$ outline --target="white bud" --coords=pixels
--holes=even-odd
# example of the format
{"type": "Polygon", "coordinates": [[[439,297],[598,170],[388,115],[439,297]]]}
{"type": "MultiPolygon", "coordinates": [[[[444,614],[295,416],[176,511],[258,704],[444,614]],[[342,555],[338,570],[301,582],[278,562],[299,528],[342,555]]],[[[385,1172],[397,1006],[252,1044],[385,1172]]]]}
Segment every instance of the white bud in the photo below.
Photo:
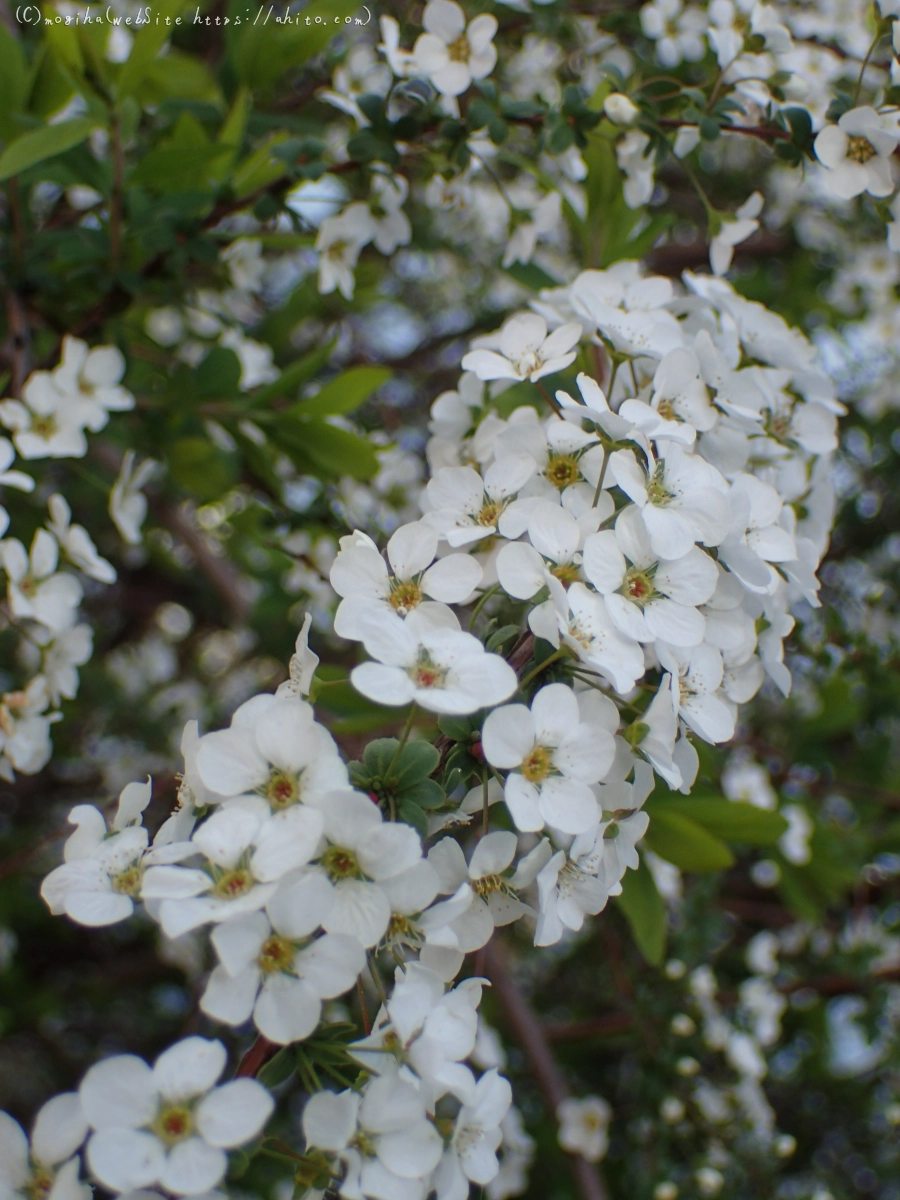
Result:
{"type": "Polygon", "coordinates": [[[679,1191],[678,1187],[673,1181],[667,1180],[656,1185],[653,1194],[653,1200],[674,1200],[678,1197],[679,1191]]]}
{"type": "Polygon", "coordinates": [[[620,126],[628,126],[633,124],[639,114],[639,109],[627,96],[621,93],[612,93],[604,100],[604,112],[613,123],[620,126]]]}

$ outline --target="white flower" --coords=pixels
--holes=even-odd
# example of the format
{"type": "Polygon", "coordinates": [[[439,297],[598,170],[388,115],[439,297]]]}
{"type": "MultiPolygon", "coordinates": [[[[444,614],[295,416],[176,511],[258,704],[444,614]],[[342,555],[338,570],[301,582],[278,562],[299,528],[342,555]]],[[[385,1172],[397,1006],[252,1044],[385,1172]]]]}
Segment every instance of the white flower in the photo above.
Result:
{"type": "Polygon", "coordinates": [[[87,452],[87,444],[79,414],[71,398],[60,391],[48,371],[33,372],[22,388],[22,400],[3,400],[0,404],[0,420],[12,433],[16,449],[22,457],[29,460],[50,457],[81,457],[87,452]]]}
{"type": "Polygon", "coordinates": [[[313,617],[307,611],[304,615],[304,621],[296,639],[294,652],[289,662],[289,678],[276,689],[276,697],[283,697],[291,695],[304,699],[309,696],[313,683],[313,678],[320,661],[318,656],[309,649],[308,639],[313,617]]]}
{"type": "Polygon", "coordinates": [[[265,798],[274,811],[285,810],[298,803],[317,804],[327,791],[347,785],[348,776],[333,739],[324,727],[314,722],[312,706],[295,696],[259,695],[241,705],[234,714],[230,728],[213,732],[201,738],[197,753],[197,769],[204,786],[221,797],[255,793],[265,798]]]}
{"type": "MultiPolygon", "coordinates": [[[[306,873],[316,877],[315,888],[322,892],[326,909],[320,921],[325,932],[342,934],[355,938],[367,948],[375,945],[386,932],[394,907],[405,907],[408,899],[413,912],[426,908],[437,893],[439,879],[422,857],[421,843],[416,830],[402,822],[384,822],[378,806],[359,792],[345,790],[328,793],[322,804],[324,842],[320,845],[317,864],[306,873]]],[[[302,896],[318,896],[309,884],[302,896]]],[[[287,887],[292,880],[286,880],[281,886],[287,887]]]]}
{"type": "Polygon", "coordinates": [[[572,1153],[579,1154],[590,1162],[597,1162],[603,1158],[608,1148],[608,1127],[612,1114],[609,1104],[599,1096],[589,1096],[582,1099],[566,1099],[557,1108],[557,1118],[560,1123],[559,1142],[562,1147],[572,1153]]]}
{"type": "Polygon", "coordinates": [[[246,1144],[258,1135],[275,1106],[265,1087],[252,1079],[238,1079],[215,1088],[228,1058],[223,1043],[190,1036],[162,1053],[152,1069],[135,1055],[112,1056],[89,1069],[80,1087],[81,1105],[93,1132],[87,1147],[87,1162],[99,1182],[117,1193],[158,1185],[177,1195],[197,1195],[210,1191],[224,1178],[229,1163],[225,1150],[246,1144]]]}
{"type": "Polygon", "coordinates": [[[498,332],[472,340],[473,349],[461,360],[463,369],[472,371],[483,381],[502,379],[535,381],[564,369],[574,361],[577,353],[573,348],[579,340],[582,332],[580,324],[574,322],[563,325],[548,334],[545,318],[533,313],[519,313],[509,318],[498,332]]]}
{"type": "Polygon", "coordinates": [[[562,684],[551,684],[536,692],[530,710],[521,704],[503,706],[490,712],[482,730],[482,747],[489,764],[509,771],[505,786],[505,801],[517,829],[534,832],[547,825],[569,834],[580,834],[597,824],[599,813],[596,800],[588,785],[599,782],[611,765],[616,751],[612,735],[605,729],[582,720],[574,691],[562,684]]]}
{"type": "Polygon", "coordinates": [[[446,994],[442,976],[413,960],[396,970],[394,990],[379,1013],[370,1035],[351,1044],[350,1054],[372,1074],[383,1074],[404,1065],[415,1072],[427,1111],[433,1112],[439,1099],[449,1092],[465,1103],[473,1101],[476,1086],[472,1072],[462,1062],[472,1055],[476,1041],[482,980],[466,979],[446,994]]]}
{"type": "Polygon", "coordinates": [[[58,548],[52,534],[40,528],[35,534],[29,554],[17,539],[7,539],[0,543],[0,562],[8,575],[7,596],[11,611],[17,617],[34,619],[55,632],[61,632],[71,627],[82,596],[82,589],[77,579],[68,573],[57,573],[58,548]]]}
{"type": "Polygon", "coordinates": [[[422,18],[422,23],[426,32],[419,36],[413,48],[414,69],[428,78],[441,95],[455,97],[464,93],[473,81],[488,77],[497,61],[497,52],[492,40],[497,31],[498,25],[496,18],[486,14],[479,15],[466,26],[466,18],[462,8],[452,0],[428,0],[422,18]]]}
{"type": "Polygon", "coordinates": [[[238,238],[220,252],[220,259],[227,265],[231,282],[236,289],[255,293],[261,289],[267,263],[262,256],[262,245],[258,239],[238,238]]]}
{"type": "Polygon", "coordinates": [[[777,795],[771,785],[768,771],[762,765],[749,761],[731,760],[723,772],[721,779],[722,789],[726,797],[733,802],[741,801],[762,809],[773,810],[777,808],[778,800],[777,795]]]}
{"type": "Polygon", "coordinates": [[[321,909],[326,913],[330,907],[327,889],[316,888],[317,876],[307,876],[277,890],[265,910],[216,926],[211,939],[221,963],[213,970],[199,1006],[212,1018],[238,1026],[253,1016],[257,1029],[271,1041],[282,1045],[309,1037],[320,1021],[322,1000],[336,997],[352,987],[365,964],[365,950],[356,939],[337,933],[308,940],[321,921],[316,902],[308,903],[303,893],[318,890],[321,909]]]}
{"type": "Polygon", "coordinates": [[[617,161],[626,178],[623,190],[626,203],[630,208],[637,208],[649,202],[653,192],[655,160],[653,154],[648,154],[650,139],[648,135],[638,130],[632,130],[617,143],[616,150],[617,161]]]}
{"type": "MultiPolygon", "coordinates": [[[[660,360],[670,351],[684,345],[684,333],[680,324],[666,306],[674,299],[672,281],[661,277],[641,277],[635,263],[622,262],[605,271],[589,270],[582,272],[570,286],[571,306],[589,329],[596,328],[619,352],[630,355],[649,355],[660,360]]],[[[626,136],[632,139],[636,130],[626,136]]],[[[591,405],[590,399],[585,395],[586,402],[591,405]]]]}
{"type": "Polygon", "coordinates": [[[660,561],[651,549],[650,538],[638,508],[630,506],[619,515],[614,531],[601,531],[586,539],[583,555],[583,568],[588,579],[605,598],[607,610],[623,634],[640,642],[662,640],[678,646],[695,646],[703,640],[706,622],[695,606],[710,600],[718,584],[718,572],[713,559],[694,545],[682,558],[660,561]]]}
{"type": "Polygon", "coordinates": [[[54,915],[66,914],[77,923],[95,927],[113,924],[130,916],[139,897],[144,869],[148,866],[169,861],[184,850],[183,846],[147,851],[148,833],[141,825],[141,814],[151,800],[151,785],[149,780],[145,783],[129,783],[120,794],[117,813],[109,830],[102,812],[90,805],[79,805],[72,809],[68,818],[69,823],[77,826],[77,832],[70,836],[64,847],[64,863],[49,873],[42,883],[41,894],[54,915]]]}
{"type": "Polygon", "coordinates": [[[110,412],[131,410],[134,406],[134,396],[119,384],[126,367],[124,356],[116,346],[89,347],[79,339],[66,335],[63,340],[60,363],[52,373],[53,383],[73,407],[75,418],[94,433],[100,430],[107,424],[110,412]]]}
{"type": "Polygon", "coordinates": [[[42,669],[53,705],[58,705],[61,698],[72,699],[77,693],[79,682],[77,668],[89,661],[93,648],[93,631],[88,624],[79,624],[56,635],[43,649],[42,669]]]}
{"type": "Polygon", "coordinates": [[[660,650],[660,657],[666,669],[671,671],[673,679],[673,693],[677,714],[704,740],[714,744],[727,741],[734,735],[735,708],[717,693],[723,678],[724,668],[720,651],[713,646],[702,644],[678,657],[672,652],[660,650]]]}
{"type": "Polygon", "coordinates": [[[337,289],[347,301],[353,298],[355,283],[353,271],[361,250],[375,236],[375,224],[369,206],[361,201],[350,205],[339,215],[325,219],[319,227],[315,246],[320,251],[319,264],[319,293],[328,295],[337,289]]]}
{"type": "Polygon", "coordinates": [[[129,544],[136,545],[142,541],[141,527],[146,516],[148,507],[146,498],[141,490],[155,473],[158,465],[154,460],[148,459],[135,467],[136,458],[133,450],[127,450],[124,456],[119,474],[110,494],[109,505],[110,515],[123,539],[129,544]]]}
{"type": "MultiPolygon", "coordinates": [[[[15,453],[12,443],[7,439],[0,436],[0,486],[5,485],[22,491],[31,492],[35,486],[33,478],[23,472],[9,469],[15,457],[15,453]]],[[[9,523],[9,518],[6,510],[0,507],[0,538],[5,533],[9,523]]]]}
{"type": "Polygon", "coordinates": [[[439,1200],[467,1200],[470,1194],[470,1182],[484,1186],[494,1179],[500,1169],[496,1152],[502,1140],[501,1123],[509,1110],[512,1100],[512,1092],[508,1081],[497,1073],[496,1069],[490,1069],[478,1080],[472,1100],[464,1104],[457,1115],[450,1141],[432,1180],[439,1200]]]}
{"type": "Polygon", "coordinates": [[[29,683],[24,691],[5,693],[0,701],[0,748],[4,757],[0,760],[0,776],[12,782],[14,769],[29,774],[36,774],[49,760],[52,750],[49,733],[50,725],[59,715],[44,715],[50,701],[50,695],[47,680],[38,674],[29,683]]]}
{"type": "Polygon", "coordinates": [[[877,197],[890,196],[894,190],[890,161],[900,139],[900,132],[895,121],[881,115],[868,105],[849,110],[842,115],[836,125],[828,125],[817,134],[814,145],[816,156],[826,169],[825,180],[831,191],[841,199],[848,200],[865,192],[877,197]]]}
{"type": "Polygon", "coordinates": [[[386,706],[399,706],[415,702],[430,711],[463,715],[501,703],[515,691],[518,683],[514,670],[498,655],[486,653],[481,642],[470,634],[447,629],[432,629],[421,625],[414,612],[405,621],[395,614],[376,611],[359,616],[365,649],[377,662],[364,663],[351,671],[352,685],[365,696],[386,706]]]}
{"type": "Polygon", "coordinates": [[[363,613],[379,610],[404,616],[415,610],[424,621],[437,628],[458,628],[458,622],[447,604],[464,603],[481,581],[483,572],[479,563],[468,554],[451,554],[434,562],[440,535],[432,525],[420,521],[400,526],[388,541],[387,554],[391,569],[390,573],[375,543],[366,535],[357,531],[352,536],[341,538],[341,549],[331,568],[330,581],[342,600],[335,615],[334,630],[339,636],[353,640],[362,640],[360,618],[363,613]]]}
{"type": "Polygon", "coordinates": [[[471,545],[498,532],[504,536],[517,536],[523,531],[518,525],[510,527],[511,515],[507,510],[513,497],[535,473],[537,464],[529,454],[507,456],[488,467],[483,478],[470,466],[440,468],[428,484],[426,494],[430,509],[425,515],[425,521],[433,525],[453,548],[471,545]]]}
{"type": "Polygon", "coordinates": [[[409,184],[404,176],[375,173],[372,177],[370,198],[368,202],[374,229],[372,240],[381,254],[390,255],[401,245],[409,244],[411,237],[411,228],[409,220],[402,207],[407,198],[409,184]]]}
{"type": "Polygon", "coordinates": [[[88,1127],[77,1093],[63,1093],[54,1097],[41,1108],[36,1117],[30,1144],[20,1126],[6,1112],[0,1112],[0,1194],[7,1200],[30,1200],[37,1194],[49,1200],[90,1200],[91,1188],[79,1182],[79,1161],[75,1156],[87,1133],[88,1127]]]}
{"type": "Polygon", "coordinates": [[[404,78],[411,74],[415,68],[415,61],[414,56],[411,52],[401,50],[399,44],[400,31],[398,22],[392,17],[383,15],[379,19],[379,24],[382,40],[377,47],[385,56],[393,74],[399,78],[404,78]]]}
{"type": "Polygon", "coordinates": [[[679,444],[667,443],[665,456],[651,465],[649,474],[640,466],[631,450],[619,450],[610,455],[610,470],[617,484],[641,510],[641,515],[650,537],[651,550],[661,559],[668,560],[683,558],[697,541],[709,546],[718,545],[726,535],[730,521],[728,485],[717,469],[698,455],[689,455],[679,444]]]}
{"type": "Polygon", "coordinates": [[[606,116],[615,124],[621,126],[627,126],[633,124],[640,112],[637,106],[623,93],[613,92],[604,99],[603,110],[606,116]]]}
{"type": "Polygon", "coordinates": [[[644,656],[639,644],[621,633],[610,615],[603,598],[592,592],[582,583],[574,583],[562,597],[557,597],[559,630],[563,640],[575,650],[579,658],[592,666],[609,679],[616,691],[623,693],[629,691],[644,673],[644,656]]]}
{"type": "Polygon", "coordinates": [[[114,583],[117,577],[114,566],[99,555],[94,544],[84,526],[71,524],[71,510],[65,499],[57,493],[50,496],[48,503],[51,518],[49,527],[67,558],[76,566],[93,578],[104,583],[114,583]]]}
{"type": "Polygon", "coordinates": [[[348,1090],[338,1094],[323,1091],[312,1095],[304,1110],[302,1121],[307,1147],[338,1154],[347,1167],[341,1190],[341,1195],[374,1200],[421,1200],[425,1193],[424,1181],[438,1163],[442,1150],[441,1138],[427,1118],[423,1100],[412,1083],[391,1072],[372,1079],[366,1086],[362,1095],[348,1090]]]}
{"type": "Polygon", "coordinates": [[[781,809],[781,813],[788,821],[788,829],[779,840],[779,847],[787,859],[794,864],[803,865],[809,862],[812,856],[809,841],[813,831],[813,823],[805,808],[797,804],[788,804],[781,809]]]}
{"type": "Polygon", "coordinates": [[[195,832],[181,855],[202,854],[208,862],[204,869],[179,866],[151,866],[144,874],[140,892],[144,901],[158,902],[159,921],[168,937],[176,937],[202,925],[231,920],[264,907],[273,894],[278,880],[289,871],[310,861],[316,852],[324,825],[321,813],[307,805],[295,805],[272,815],[268,803],[260,797],[247,795],[219,807],[195,832]]]}
{"type": "Polygon", "coordinates": [[[658,61],[665,67],[675,67],[683,60],[694,62],[700,60],[705,52],[703,34],[707,25],[706,15],[700,10],[692,6],[684,8],[681,0],[654,0],[640,9],[641,26],[647,37],[655,40],[658,61]]]}
{"type": "Polygon", "coordinates": [[[466,953],[479,949],[489,940],[495,927],[509,924],[531,910],[517,898],[517,891],[531,884],[552,853],[549,842],[545,839],[521,861],[511,875],[506,874],[516,854],[517,838],[512,832],[498,831],[486,835],[477,843],[467,866],[462,849],[452,837],[444,838],[431,849],[427,858],[440,877],[440,892],[454,896],[463,884],[470,884],[472,893],[469,908],[450,923],[449,929],[455,937],[458,949],[466,953]]]}
{"type": "Polygon", "coordinates": [[[762,194],[756,190],[736,211],[734,219],[726,217],[722,219],[721,227],[711,240],[710,251],[710,265],[715,275],[724,275],[731,265],[734,246],[750,237],[759,227],[758,217],[762,210],[764,202],[762,194]]]}
{"type": "Polygon", "coordinates": [[[516,262],[527,263],[532,260],[538,240],[552,233],[559,224],[561,214],[562,198],[559,192],[554,191],[547,194],[532,210],[532,220],[522,221],[514,227],[503,256],[502,265],[506,268],[516,262]]]}
{"type": "Polygon", "coordinates": [[[241,390],[246,391],[266,383],[272,382],[279,377],[279,372],[273,361],[273,351],[270,346],[248,337],[239,329],[232,328],[223,332],[219,340],[219,345],[233,350],[239,360],[241,370],[239,384],[241,390]]]}

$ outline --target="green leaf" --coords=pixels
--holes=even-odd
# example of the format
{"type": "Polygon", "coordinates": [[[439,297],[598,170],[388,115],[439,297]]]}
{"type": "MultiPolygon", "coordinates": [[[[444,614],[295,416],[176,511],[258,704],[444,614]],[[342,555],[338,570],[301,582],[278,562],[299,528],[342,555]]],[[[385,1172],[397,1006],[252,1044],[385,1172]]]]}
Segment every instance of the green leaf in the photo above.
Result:
{"type": "Polygon", "coordinates": [[[234,351],[225,347],[215,346],[206,356],[192,374],[193,391],[196,398],[229,397],[238,394],[241,371],[240,360],[234,351]]]}
{"type": "Polygon", "coordinates": [[[316,418],[349,413],[357,408],[391,377],[392,373],[389,369],[381,367],[354,367],[328,382],[313,396],[298,402],[289,409],[288,413],[300,417],[316,418]]]}
{"type": "Polygon", "coordinates": [[[660,811],[675,813],[696,823],[723,841],[759,846],[775,844],[788,828],[788,821],[777,812],[762,809],[745,802],[731,802],[724,798],[699,796],[675,796],[648,801],[646,808],[653,822],[660,811]]]}
{"type": "Polygon", "coordinates": [[[273,152],[275,147],[287,140],[288,134],[283,131],[273,135],[262,145],[240,162],[235,169],[231,179],[231,186],[237,199],[242,199],[286,176],[286,166],[273,152]]]}
{"type": "Polygon", "coordinates": [[[413,784],[428,778],[437,768],[440,762],[440,753],[431,743],[421,740],[407,743],[404,748],[393,773],[399,787],[404,789],[413,784]]]}
{"type": "Polygon", "coordinates": [[[242,25],[232,24],[228,38],[231,61],[239,81],[254,90],[270,91],[287,69],[295,69],[325,49],[333,37],[354,24],[360,9],[358,0],[314,0],[303,9],[301,14],[294,14],[297,23],[277,24],[273,18],[248,25],[242,0],[232,0],[229,11],[230,18],[241,17],[242,25]]]}
{"type": "Polygon", "coordinates": [[[444,791],[436,781],[431,779],[424,779],[403,789],[402,796],[402,801],[414,803],[424,809],[436,809],[442,806],[446,799],[444,791]]]}
{"type": "Polygon", "coordinates": [[[664,903],[657,889],[652,874],[642,857],[638,869],[626,871],[622,881],[622,894],[614,900],[625,915],[640,952],[651,965],[660,965],[664,956],[666,941],[666,916],[664,903]]]}
{"type": "Polygon", "coordinates": [[[474,729],[471,718],[457,716],[443,715],[438,718],[438,727],[445,736],[457,742],[468,742],[474,729]]]}
{"type": "Polygon", "coordinates": [[[398,738],[380,738],[372,741],[366,746],[363,758],[366,770],[371,778],[381,779],[389,767],[399,745],[398,738]]]}
{"type": "Polygon", "coordinates": [[[0,157],[0,181],[5,180],[43,161],[65,152],[84,141],[96,123],[89,118],[77,118],[54,125],[47,125],[25,134],[10,144],[0,157]]]}
{"type": "Polygon", "coordinates": [[[505,269],[508,275],[523,286],[532,290],[536,291],[542,288],[554,288],[559,286],[559,281],[555,279],[535,263],[515,263],[505,269]]]}
{"type": "Polygon", "coordinates": [[[158,54],[175,29],[174,21],[184,12],[186,0],[160,0],[153,10],[153,20],[144,25],[136,35],[132,48],[119,76],[116,92],[119,100],[134,92],[142,82],[149,68],[156,62],[158,54]],[[173,23],[166,24],[167,19],[173,23]]]}
{"type": "MultiPolygon", "coordinates": [[[[370,479],[377,473],[379,466],[376,450],[368,440],[322,421],[298,419],[290,414],[284,414],[277,421],[277,436],[286,451],[298,463],[311,463],[321,472],[334,477],[350,476],[359,479],[370,479]]],[[[309,468],[300,466],[301,471],[309,468]]]]}
{"type": "Polygon", "coordinates": [[[400,820],[413,827],[423,838],[427,837],[428,829],[426,816],[422,809],[414,803],[403,800],[398,806],[398,816],[400,820]]]}
{"type": "Polygon", "coordinates": [[[220,451],[203,437],[184,437],[172,442],[168,457],[170,473],[175,482],[199,499],[206,501],[218,498],[234,484],[237,476],[235,457],[220,451]]]}
{"type": "Polygon", "coordinates": [[[295,1056],[291,1047],[286,1046],[279,1050],[257,1073],[257,1077],[267,1088],[272,1088],[282,1083],[292,1075],[296,1067],[295,1056]]]}
{"type": "Polygon", "coordinates": [[[14,136],[15,128],[12,117],[24,108],[28,97],[29,85],[28,67],[20,42],[0,23],[0,134],[7,142],[14,136]]]}
{"type": "Polygon", "coordinates": [[[269,405],[271,401],[280,399],[296,393],[297,389],[318,373],[327,363],[337,339],[333,339],[287,366],[276,380],[252,393],[249,398],[254,406],[260,407],[269,405]]]}
{"type": "Polygon", "coordinates": [[[686,871],[697,872],[717,871],[730,867],[736,860],[727,845],[694,821],[659,805],[654,805],[651,821],[645,840],[650,849],[660,857],[686,871]]]}

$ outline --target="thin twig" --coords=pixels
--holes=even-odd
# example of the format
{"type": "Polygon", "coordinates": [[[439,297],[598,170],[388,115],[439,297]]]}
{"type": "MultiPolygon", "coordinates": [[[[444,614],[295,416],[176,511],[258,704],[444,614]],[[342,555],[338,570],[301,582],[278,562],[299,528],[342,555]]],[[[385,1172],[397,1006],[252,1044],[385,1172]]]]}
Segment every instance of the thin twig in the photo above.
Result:
{"type": "Polygon", "coordinates": [[[235,1073],[235,1078],[247,1077],[254,1078],[266,1063],[282,1048],[270,1041],[260,1034],[242,1058],[235,1073]]]}
{"type": "MultiPolygon", "coordinates": [[[[553,1116],[569,1094],[564,1077],[553,1055],[541,1024],[513,979],[506,950],[495,935],[485,947],[484,966],[512,1033],[527,1058],[536,1081],[553,1116]]],[[[571,1154],[568,1158],[577,1191],[582,1200],[609,1200],[608,1192],[598,1167],[579,1155],[571,1154]]]]}

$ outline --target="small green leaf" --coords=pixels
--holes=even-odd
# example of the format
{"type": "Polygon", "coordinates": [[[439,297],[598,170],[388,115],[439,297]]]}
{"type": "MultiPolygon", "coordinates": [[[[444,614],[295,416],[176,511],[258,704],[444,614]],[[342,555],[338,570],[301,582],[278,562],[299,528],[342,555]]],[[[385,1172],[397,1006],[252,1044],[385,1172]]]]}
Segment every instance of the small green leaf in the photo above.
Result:
{"type": "Polygon", "coordinates": [[[642,857],[638,869],[626,871],[622,881],[622,894],[614,900],[626,917],[639,950],[646,960],[653,965],[658,965],[662,962],[666,941],[666,916],[664,903],[657,889],[652,874],[642,857]]]}
{"type": "Polygon", "coordinates": [[[174,31],[174,20],[182,14],[185,7],[185,0],[159,0],[158,5],[154,7],[154,19],[142,26],[136,36],[129,55],[123,66],[117,85],[117,96],[120,100],[135,91],[143,79],[148,69],[156,60],[163,46],[174,31]],[[166,23],[167,17],[172,23],[166,23]]]}
{"type": "Polygon", "coordinates": [[[235,457],[219,450],[203,437],[186,437],[175,440],[172,444],[168,456],[170,473],[175,482],[199,499],[208,501],[218,498],[234,484],[237,474],[235,457]]]}
{"type": "Polygon", "coordinates": [[[359,479],[370,479],[378,472],[379,464],[375,448],[368,440],[320,420],[299,420],[285,413],[277,422],[278,438],[288,453],[292,455],[297,452],[301,459],[309,460],[325,474],[336,477],[348,476],[359,479]]]}
{"type": "Polygon", "coordinates": [[[542,268],[534,263],[515,263],[506,268],[506,273],[523,286],[532,290],[537,291],[543,288],[554,288],[559,286],[559,281],[555,279],[542,268]]]}
{"type": "Polygon", "coordinates": [[[295,1057],[291,1048],[286,1046],[277,1052],[257,1073],[257,1077],[267,1088],[272,1088],[282,1083],[292,1075],[296,1067],[295,1057]]]}
{"type": "Polygon", "coordinates": [[[240,360],[233,350],[223,347],[216,346],[206,355],[193,374],[194,393],[200,398],[234,396],[238,392],[241,372],[240,360]]]}
{"type": "Polygon", "coordinates": [[[436,809],[442,806],[446,798],[444,791],[436,781],[431,779],[424,779],[410,786],[404,788],[402,798],[404,802],[411,802],[424,809],[436,809]]]}
{"type": "Polygon", "coordinates": [[[468,742],[474,729],[471,719],[466,717],[443,715],[438,718],[438,727],[445,736],[457,742],[468,742]]]}
{"type": "Polygon", "coordinates": [[[398,806],[398,816],[400,820],[413,827],[423,838],[427,836],[428,829],[426,817],[422,809],[413,802],[402,801],[398,806]]]}
{"type": "Polygon", "coordinates": [[[43,161],[65,152],[80,144],[88,137],[95,124],[91,119],[83,117],[53,125],[46,125],[25,134],[10,144],[0,157],[0,181],[5,180],[43,161]]]}
{"type": "Polygon", "coordinates": [[[734,863],[734,856],[725,843],[715,837],[694,821],[657,804],[652,810],[651,822],[645,840],[650,849],[660,857],[686,871],[697,872],[706,872],[726,869],[734,863]]]}
{"type": "Polygon", "coordinates": [[[404,789],[412,784],[428,778],[437,768],[440,762],[440,753],[431,743],[424,741],[407,742],[393,771],[399,787],[404,789]]]}
{"type": "Polygon", "coordinates": [[[391,370],[381,367],[354,367],[328,382],[313,396],[300,401],[287,410],[292,415],[315,418],[349,413],[357,408],[391,377],[391,370]]]}

